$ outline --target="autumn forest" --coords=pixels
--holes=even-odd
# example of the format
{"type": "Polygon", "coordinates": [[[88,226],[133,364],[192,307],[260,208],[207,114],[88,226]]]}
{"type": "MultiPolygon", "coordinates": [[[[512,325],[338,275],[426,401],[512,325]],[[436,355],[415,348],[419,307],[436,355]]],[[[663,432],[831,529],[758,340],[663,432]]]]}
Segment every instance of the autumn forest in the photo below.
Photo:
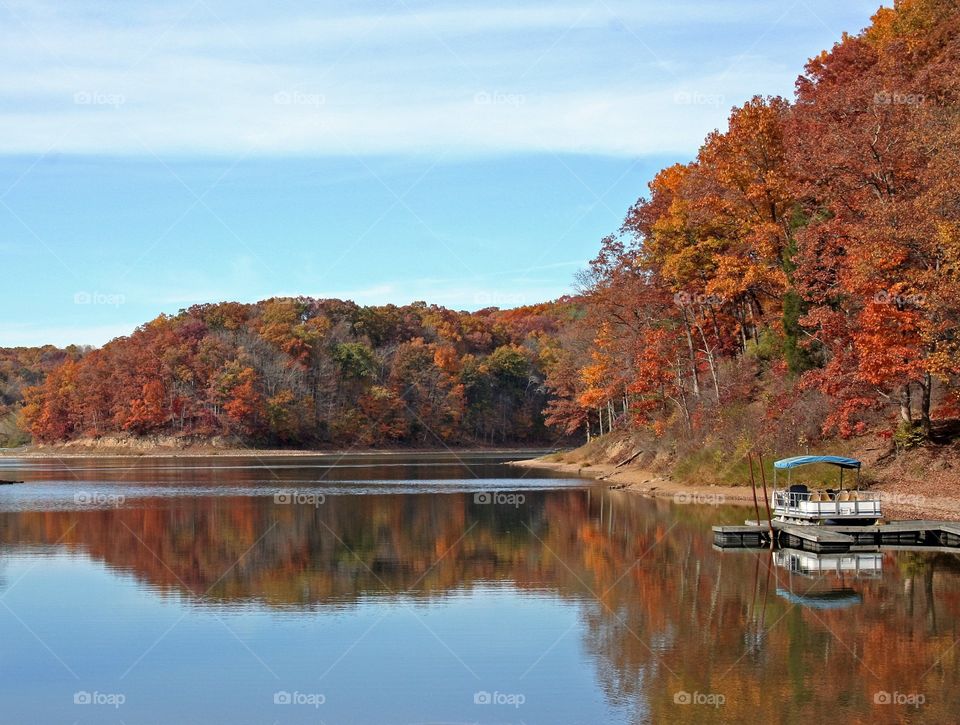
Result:
{"type": "Polygon", "coordinates": [[[347,301],[294,298],[197,306],[154,320],[98,349],[11,349],[0,351],[0,398],[8,441],[25,434],[42,443],[111,435],[221,437],[257,446],[495,445],[575,442],[616,429],[636,430],[663,440],[703,440],[723,432],[750,441],[878,434],[907,447],[946,435],[960,412],[960,133],[960,8],[951,0],[903,0],[877,13],[870,27],[808,61],[792,99],[758,96],[732,111],[727,128],[708,135],[695,159],[661,170],[578,279],[579,294],[540,306],[460,312],[430,305],[363,307],[347,301]]]}

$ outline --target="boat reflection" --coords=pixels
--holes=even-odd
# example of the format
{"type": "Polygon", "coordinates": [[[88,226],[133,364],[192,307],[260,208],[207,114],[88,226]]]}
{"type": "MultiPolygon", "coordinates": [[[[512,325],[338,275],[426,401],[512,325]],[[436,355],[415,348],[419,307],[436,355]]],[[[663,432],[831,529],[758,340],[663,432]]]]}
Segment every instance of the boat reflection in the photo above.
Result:
{"type": "Polygon", "coordinates": [[[780,549],[773,552],[773,559],[778,570],[787,570],[787,576],[785,580],[778,577],[777,595],[794,605],[815,610],[843,609],[859,605],[863,602],[863,594],[847,584],[849,580],[878,579],[882,576],[883,564],[883,554],[876,552],[864,552],[836,554],[822,554],[792,549],[780,549]]]}
{"type": "Polygon", "coordinates": [[[876,578],[882,576],[883,554],[876,552],[867,552],[824,554],[786,548],[774,551],[774,560],[777,566],[790,572],[813,577],[822,577],[826,575],[843,576],[847,575],[859,578],[876,578]]]}

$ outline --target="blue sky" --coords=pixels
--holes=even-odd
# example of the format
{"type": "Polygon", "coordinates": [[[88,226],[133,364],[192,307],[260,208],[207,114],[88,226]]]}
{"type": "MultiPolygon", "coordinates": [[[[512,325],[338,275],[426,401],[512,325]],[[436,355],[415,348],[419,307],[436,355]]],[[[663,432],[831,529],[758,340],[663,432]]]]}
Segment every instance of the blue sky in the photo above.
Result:
{"type": "Polygon", "coordinates": [[[806,58],[868,23],[878,1],[618,0],[533,2],[271,2],[190,0],[155,3],[3,1],[0,17],[0,248],[8,282],[0,288],[0,345],[102,343],[155,316],[200,302],[261,299],[276,295],[337,296],[368,304],[423,300],[461,309],[532,303],[571,292],[575,276],[660,167],[693,156],[706,132],[723,125],[730,109],[756,93],[789,95],[806,58]]]}

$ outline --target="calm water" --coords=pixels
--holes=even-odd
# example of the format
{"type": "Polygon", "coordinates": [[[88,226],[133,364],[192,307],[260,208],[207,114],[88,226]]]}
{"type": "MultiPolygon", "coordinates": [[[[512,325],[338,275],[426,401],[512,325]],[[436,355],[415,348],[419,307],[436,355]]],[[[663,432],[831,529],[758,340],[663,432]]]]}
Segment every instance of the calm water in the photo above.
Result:
{"type": "Polygon", "coordinates": [[[894,552],[842,562],[861,572],[809,573],[828,563],[758,552],[718,553],[711,546],[710,524],[744,519],[743,511],[650,500],[583,481],[510,468],[491,455],[387,455],[282,459],[87,460],[51,461],[0,459],[0,477],[29,481],[0,490],[0,721],[14,723],[427,723],[866,722],[954,722],[960,709],[960,562],[955,556],[894,552]]]}

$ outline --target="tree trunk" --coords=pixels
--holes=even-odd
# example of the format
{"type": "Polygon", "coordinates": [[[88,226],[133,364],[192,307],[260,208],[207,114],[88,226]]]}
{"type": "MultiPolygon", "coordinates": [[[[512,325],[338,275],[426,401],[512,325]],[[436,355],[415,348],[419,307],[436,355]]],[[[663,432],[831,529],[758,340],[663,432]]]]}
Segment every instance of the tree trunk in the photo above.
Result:
{"type": "Polygon", "coordinates": [[[746,329],[747,323],[749,301],[738,305],[738,313],[740,325],[740,332],[742,352],[745,353],[747,349],[748,342],[746,329]]]}
{"type": "Polygon", "coordinates": [[[720,395],[717,372],[714,357],[713,350],[708,343],[705,334],[701,325],[697,324],[697,328],[700,333],[701,338],[703,342],[703,351],[707,358],[713,381],[718,406],[720,403],[720,395]]]}
{"type": "Polygon", "coordinates": [[[692,433],[692,427],[690,413],[685,394],[680,372],[681,368],[679,358],[675,369],[677,382],[678,398],[671,398],[676,404],[683,414],[686,427],[688,434],[692,433]]]}
{"type": "MultiPolygon", "coordinates": [[[[714,308],[711,304],[709,307],[710,315],[714,333],[718,349],[722,344],[722,340],[720,332],[719,325],[714,308]]],[[[701,327],[701,335],[703,335],[703,331],[701,327]]]]}
{"type": "Polygon", "coordinates": [[[752,336],[755,344],[759,345],[759,326],[757,317],[754,314],[754,306],[752,300],[747,300],[747,306],[748,314],[751,322],[752,336]]]}
{"type": "Polygon", "coordinates": [[[907,382],[901,389],[899,402],[900,404],[900,417],[902,422],[912,426],[913,422],[911,398],[911,384],[907,382]]]}
{"type": "Polygon", "coordinates": [[[927,373],[921,386],[921,408],[920,412],[921,418],[921,425],[925,438],[930,439],[932,432],[932,427],[930,414],[933,379],[931,375],[927,373]]]}
{"type": "Polygon", "coordinates": [[[693,393],[695,398],[700,398],[700,388],[697,368],[696,353],[693,345],[691,329],[685,307],[682,311],[691,369],[692,373],[693,393]]]}

